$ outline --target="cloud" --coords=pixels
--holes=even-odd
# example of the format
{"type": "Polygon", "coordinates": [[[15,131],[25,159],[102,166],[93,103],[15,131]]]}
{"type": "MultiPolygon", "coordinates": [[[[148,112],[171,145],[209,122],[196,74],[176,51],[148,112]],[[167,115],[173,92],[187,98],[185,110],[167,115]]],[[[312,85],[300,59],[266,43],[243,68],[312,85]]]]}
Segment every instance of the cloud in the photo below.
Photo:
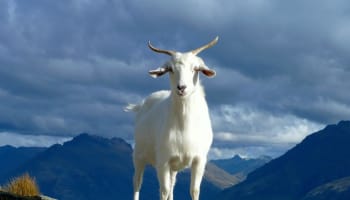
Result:
{"type": "Polygon", "coordinates": [[[48,147],[54,144],[63,144],[63,143],[72,139],[71,137],[52,136],[42,135],[25,135],[8,132],[0,132],[0,146],[9,145],[16,147],[23,147],[21,146],[30,147],[48,147]]]}
{"type": "Polygon", "coordinates": [[[154,80],[148,76],[147,71],[164,63],[168,57],[156,54],[147,48],[147,41],[151,40],[154,45],[161,48],[188,51],[213,39],[217,35],[221,36],[218,44],[200,54],[207,64],[218,72],[214,79],[201,78],[205,86],[209,105],[212,111],[215,134],[214,148],[224,152],[237,152],[244,154],[281,152],[309,133],[325,125],[349,118],[350,94],[347,90],[350,86],[349,31],[349,3],[344,0],[327,2],[297,0],[288,2],[255,0],[245,1],[184,0],[169,2],[154,0],[145,2],[137,0],[105,0],[97,1],[85,0],[48,2],[8,0],[0,3],[0,87],[0,130],[7,133],[73,136],[83,131],[108,137],[117,136],[132,140],[133,116],[121,110],[127,102],[136,103],[152,91],[169,88],[167,77],[154,80]],[[273,138],[271,147],[267,146],[269,137],[273,138]]]}
{"type": "Polygon", "coordinates": [[[259,152],[260,155],[280,155],[286,149],[300,142],[308,135],[322,128],[324,125],[313,122],[306,119],[300,118],[288,113],[273,113],[262,110],[246,105],[221,105],[214,109],[212,113],[213,128],[215,133],[214,138],[215,154],[220,155],[221,148],[225,155],[230,151],[237,152],[242,155],[250,155],[251,157],[252,152],[259,152]],[[253,149],[259,149],[259,151],[253,151],[253,149]]]}

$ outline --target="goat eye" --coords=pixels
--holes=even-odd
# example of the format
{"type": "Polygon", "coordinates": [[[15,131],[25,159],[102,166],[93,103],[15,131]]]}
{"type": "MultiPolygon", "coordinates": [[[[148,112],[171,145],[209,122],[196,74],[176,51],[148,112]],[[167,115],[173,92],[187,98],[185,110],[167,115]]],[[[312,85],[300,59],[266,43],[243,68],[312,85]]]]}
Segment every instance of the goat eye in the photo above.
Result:
{"type": "Polygon", "coordinates": [[[173,72],[173,71],[172,67],[168,66],[167,65],[166,70],[169,72],[173,72]]]}

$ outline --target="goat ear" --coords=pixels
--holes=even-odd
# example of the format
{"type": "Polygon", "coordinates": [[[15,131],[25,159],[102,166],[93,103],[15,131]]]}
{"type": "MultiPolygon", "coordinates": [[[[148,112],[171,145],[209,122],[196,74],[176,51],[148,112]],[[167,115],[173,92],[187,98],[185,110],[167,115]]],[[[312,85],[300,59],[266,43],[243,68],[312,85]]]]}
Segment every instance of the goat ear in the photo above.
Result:
{"type": "Polygon", "coordinates": [[[149,73],[151,77],[156,78],[163,75],[169,71],[171,70],[167,67],[162,67],[154,70],[150,70],[149,73]]]}
{"type": "Polygon", "coordinates": [[[202,66],[198,68],[197,71],[201,71],[202,73],[208,77],[212,78],[213,77],[217,74],[216,73],[214,70],[207,68],[209,67],[204,66],[204,67],[202,66]]]}

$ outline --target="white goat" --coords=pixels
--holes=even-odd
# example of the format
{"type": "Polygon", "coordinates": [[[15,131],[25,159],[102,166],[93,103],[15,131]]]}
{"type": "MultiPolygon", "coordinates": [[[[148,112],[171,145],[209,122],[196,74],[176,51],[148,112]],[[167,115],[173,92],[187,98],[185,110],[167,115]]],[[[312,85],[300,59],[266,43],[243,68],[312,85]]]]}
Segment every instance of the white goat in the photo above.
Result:
{"type": "Polygon", "coordinates": [[[196,56],[200,52],[212,46],[218,42],[218,36],[213,41],[199,48],[189,52],[183,53],[155,48],[149,43],[148,45],[153,51],[170,55],[171,59],[158,69],[149,71],[150,75],[155,78],[169,72],[171,91],[160,91],[153,93],[145,99],[138,105],[129,104],[125,109],[127,111],[136,111],[135,140],[135,146],[133,156],[135,170],[134,179],[134,200],[138,200],[145,165],[150,164],[156,168],[158,178],[160,186],[160,200],[173,200],[173,193],[176,177],[178,171],[187,167],[191,167],[191,182],[190,191],[192,200],[199,200],[200,185],[204,172],[207,159],[207,155],[211,145],[213,136],[204,90],[199,81],[199,71],[209,77],[215,76],[215,72],[207,67],[201,58],[196,56]]]}

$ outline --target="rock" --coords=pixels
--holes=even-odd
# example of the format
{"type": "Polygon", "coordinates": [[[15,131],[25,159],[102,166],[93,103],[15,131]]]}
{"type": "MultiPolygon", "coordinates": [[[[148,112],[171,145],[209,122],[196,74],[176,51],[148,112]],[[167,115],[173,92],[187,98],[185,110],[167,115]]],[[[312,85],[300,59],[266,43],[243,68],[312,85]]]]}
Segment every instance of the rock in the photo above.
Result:
{"type": "Polygon", "coordinates": [[[54,199],[43,195],[37,196],[25,197],[12,194],[7,192],[1,191],[0,192],[0,200],[56,200],[58,199],[54,199]]]}

